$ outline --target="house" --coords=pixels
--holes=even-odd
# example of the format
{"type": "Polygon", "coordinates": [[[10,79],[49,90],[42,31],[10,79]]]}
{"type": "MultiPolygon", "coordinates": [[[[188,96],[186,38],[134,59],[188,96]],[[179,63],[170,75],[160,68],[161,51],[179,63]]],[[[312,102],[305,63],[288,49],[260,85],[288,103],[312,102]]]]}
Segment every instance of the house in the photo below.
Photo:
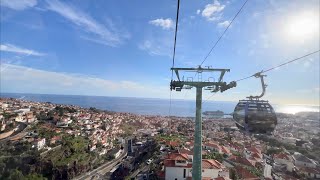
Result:
{"type": "Polygon", "coordinates": [[[250,172],[250,171],[245,168],[241,166],[236,166],[235,169],[236,173],[240,179],[251,180],[258,180],[261,179],[250,172]]]}
{"type": "Polygon", "coordinates": [[[307,177],[313,179],[319,179],[320,177],[320,169],[318,168],[302,167],[300,168],[298,168],[299,175],[300,174],[302,174],[307,177]]]}
{"type": "Polygon", "coordinates": [[[15,121],[20,122],[26,122],[26,118],[25,120],[21,114],[19,114],[15,117],[15,121]]]}
{"type": "Polygon", "coordinates": [[[257,154],[261,159],[262,157],[261,150],[256,147],[247,147],[249,148],[245,148],[244,154],[246,158],[248,158],[254,154],[257,154]]]}
{"type": "MultiPolygon", "coordinates": [[[[192,164],[191,160],[188,156],[188,154],[176,153],[170,153],[164,161],[165,173],[165,179],[180,180],[184,180],[192,178],[192,164]]],[[[213,179],[221,176],[222,177],[227,177],[228,179],[229,173],[228,169],[224,167],[221,163],[215,160],[211,159],[203,159],[202,162],[202,177],[205,179],[213,179]]]]}
{"type": "Polygon", "coordinates": [[[98,152],[100,156],[106,154],[107,153],[107,149],[103,148],[100,152],[98,152]]]}
{"type": "Polygon", "coordinates": [[[174,147],[178,147],[180,144],[180,142],[178,141],[166,141],[165,145],[166,144],[168,146],[174,147]]]}
{"type": "Polygon", "coordinates": [[[33,147],[37,148],[37,150],[39,150],[43,148],[44,148],[46,142],[45,138],[38,138],[40,139],[36,139],[35,138],[33,147]]]}
{"type": "Polygon", "coordinates": [[[6,127],[6,124],[4,120],[3,120],[1,121],[0,122],[0,131],[4,131],[6,127]]]}
{"type": "Polygon", "coordinates": [[[204,149],[215,151],[219,153],[222,153],[221,147],[216,143],[210,142],[208,143],[204,143],[203,146],[204,149]]]}
{"type": "Polygon", "coordinates": [[[293,158],[289,155],[284,153],[280,153],[278,154],[274,154],[273,157],[274,162],[275,162],[279,164],[286,165],[286,170],[290,172],[292,172],[294,169],[293,158]]]}
{"type": "Polygon", "coordinates": [[[50,139],[50,144],[55,144],[56,142],[61,140],[61,137],[59,136],[55,136],[50,139]]]}
{"type": "Polygon", "coordinates": [[[229,148],[225,146],[221,146],[221,149],[222,153],[228,155],[228,156],[232,154],[229,148]]]}
{"type": "Polygon", "coordinates": [[[315,168],[317,165],[314,161],[301,154],[302,153],[295,152],[293,156],[291,157],[293,157],[294,165],[297,167],[306,167],[315,168]]]}
{"type": "Polygon", "coordinates": [[[56,122],[56,126],[61,127],[68,127],[69,124],[72,123],[72,119],[71,121],[70,117],[66,116],[63,116],[60,120],[56,122]]]}
{"type": "Polygon", "coordinates": [[[228,160],[232,162],[237,163],[251,167],[255,167],[256,161],[251,160],[247,158],[238,156],[231,156],[228,160]]]}
{"type": "Polygon", "coordinates": [[[33,112],[28,112],[26,113],[25,114],[27,123],[33,123],[36,119],[33,114],[33,112]]]}

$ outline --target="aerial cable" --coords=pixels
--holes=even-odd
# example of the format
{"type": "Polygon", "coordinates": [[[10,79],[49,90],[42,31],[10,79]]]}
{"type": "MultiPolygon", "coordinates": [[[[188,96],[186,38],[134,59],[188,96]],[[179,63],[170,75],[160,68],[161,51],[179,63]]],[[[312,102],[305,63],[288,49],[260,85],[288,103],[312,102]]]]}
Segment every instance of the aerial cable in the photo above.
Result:
{"type": "MultiPolygon", "coordinates": [[[[297,58],[291,60],[283,63],[279,65],[272,67],[266,70],[263,70],[260,72],[257,73],[265,73],[276,69],[280,67],[291,63],[296,61],[301,60],[304,58],[314,54],[318,53],[320,50],[319,50],[309,53],[297,58]]],[[[254,76],[256,73],[250,76],[245,77],[238,80],[235,81],[238,82],[249,78],[254,77],[254,76]]]]}
{"type": "MultiPolygon", "coordinates": [[[[283,63],[274,67],[270,68],[266,70],[262,70],[261,72],[257,72],[261,74],[262,73],[268,72],[280,67],[285,65],[288,64],[289,64],[296,61],[301,60],[304,58],[314,54],[318,53],[320,50],[319,50],[309,53],[297,58],[291,60],[283,63]]],[[[236,82],[237,82],[248,79],[252,77],[256,77],[254,76],[258,73],[256,73],[250,76],[245,77],[235,81],[236,82]]],[[[203,102],[206,102],[210,100],[208,99],[211,99],[214,95],[215,93],[212,95],[203,102]]]]}
{"type": "Polygon", "coordinates": [[[312,52],[300,57],[294,59],[287,62],[281,64],[275,67],[273,67],[269,69],[263,71],[263,73],[270,71],[285,65],[288,64],[289,64],[293,62],[297,61],[306,57],[314,54],[319,52],[320,50],[318,50],[313,52],[312,52]]]}
{"type": "MultiPolygon", "coordinates": [[[[178,28],[179,14],[179,10],[180,0],[178,0],[177,8],[176,21],[175,29],[174,44],[173,54],[172,61],[172,68],[174,68],[175,62],[176,45],[177,33],[178,28]]],[[[173,69],[172,71],[172,75],[171,80],[173,79],[173,69]]]]}
{"type": "Polygon", "coordinates": [[[224,31],[220,36],[216,42],[214,44],[208,53],[205,57],[203,61],[201,62],[200,66],[203,65],[203,64],[207,59],[210,55],[211,53],[217,45],[221,39],[227,31],[236,18],[242,10],[248,1],[249,0],[246,0],[239,10],[228,25],[224,31]]]}
{"type": "MultiPolygon", "coordinates": [[[[175,31],[174,42],[174,46],[172,60],[172,68],[174,68],[175,62],[176,45],[177,35],[178,29],[179,13],[180,0],[178,0],[177,3],[177,7],[176,20],[175,31]]],[[[172,92],[170,89],[170,101],[169,112],[169,116],[171,116],[171,112],[172,96],[172,92]]],[[[173,79],[173,70],[171,70],[171,82],[173,79]]]]}

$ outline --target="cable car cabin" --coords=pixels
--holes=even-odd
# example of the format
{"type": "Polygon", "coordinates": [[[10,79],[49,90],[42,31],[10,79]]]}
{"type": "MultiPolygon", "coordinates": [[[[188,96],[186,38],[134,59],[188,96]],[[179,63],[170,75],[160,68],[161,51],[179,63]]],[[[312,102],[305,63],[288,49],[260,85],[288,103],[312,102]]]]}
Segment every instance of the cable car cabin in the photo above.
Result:
{"type": "Polygon", "coordinates": [[[267,101],[261,100],[240,100],[238,104],[236,106],[233,114],[233,118],[235,121],[238,128],[252,133],[269,134],[274,130],[277,124],[277,118],[274,110],[271,105],[267,101]]]}

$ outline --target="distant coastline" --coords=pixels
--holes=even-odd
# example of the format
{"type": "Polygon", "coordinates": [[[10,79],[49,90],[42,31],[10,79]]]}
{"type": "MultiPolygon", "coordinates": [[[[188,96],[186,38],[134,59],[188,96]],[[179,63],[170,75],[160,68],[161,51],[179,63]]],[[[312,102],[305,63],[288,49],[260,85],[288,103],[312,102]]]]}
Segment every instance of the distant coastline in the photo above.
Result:
{"type": "MultiPolygon", "coordinates": [[[[22,93],[0,93],[0,97],[23,99],[30,101],[47,102],[51,102],[57,104],[74,105],[86,108],[93,107],[104,110],[119,112],[127,112],[144,115],[160,115],[165,116],[169,115],[186,117],[190,117],[194,116],[195,112],[195,104],[193,100],[172,99],[172,105],[171,114],[169,114],[169,99],[150,98],[128,97],[119,97],[97,96],[69,95],[38,94],[22,93]]],[[[237,102],[223,101],[208,101],[204,103],[202,111],[215,111],[220,110],[226,113],[232,113],[237,102]]],[[[312,112],[319,112],[319,106],[311,105],[278,105],[274,105],[276,112],[285,113],[293,113],[309,111],[312,112]]]]}

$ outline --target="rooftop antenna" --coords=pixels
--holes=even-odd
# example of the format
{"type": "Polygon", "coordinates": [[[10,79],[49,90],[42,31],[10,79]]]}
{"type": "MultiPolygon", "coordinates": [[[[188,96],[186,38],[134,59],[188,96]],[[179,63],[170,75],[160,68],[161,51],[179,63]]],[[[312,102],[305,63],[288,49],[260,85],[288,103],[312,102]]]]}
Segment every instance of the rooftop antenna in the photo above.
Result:
{"type": "Polygon", "coordinates": [[[196,117],[195,121],[194,142],[194,147],[192,167],[192,178],[195,180],[202,180],[202,89],[209,90],[212,92],[219,92],[217,91],[223,92],[227,90],[236,86],[236,82],[234,80],[228,84],[225,82],[223,82],[223,77],[226,72],[230,72],[230,69],[217,69],[209,67],[202,68],[200,64],[197,68],[171,68],[171,70],[175,72],[177,80],[171,80],[170,87],[171,90],[181,91],[183,89],[190,89],[195,86],[196,90],[196,117]],[[198,81],[184,81],[184,79],[181,80],[179,73],[181,71],[194,71],[198,72],[198,81]],[[202,72],[220,72],[220,75],[218,81],[214,82],[206,81],[202,81],[202,72]]]}

